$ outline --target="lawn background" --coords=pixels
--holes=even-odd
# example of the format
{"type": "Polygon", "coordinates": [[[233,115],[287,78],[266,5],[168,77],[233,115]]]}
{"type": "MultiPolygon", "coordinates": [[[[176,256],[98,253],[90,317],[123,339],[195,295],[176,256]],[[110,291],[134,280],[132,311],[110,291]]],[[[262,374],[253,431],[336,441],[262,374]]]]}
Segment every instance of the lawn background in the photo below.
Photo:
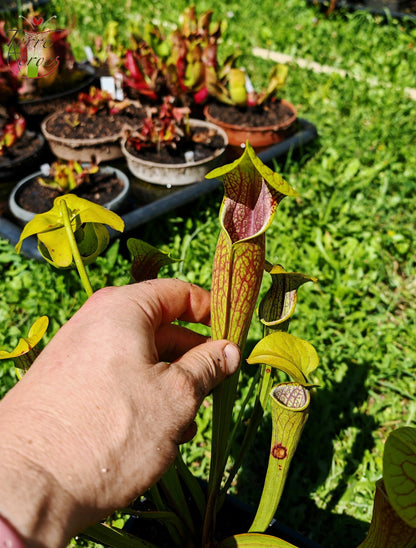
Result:
{"type": "MultiPolygon", "coordinates": [[[[329,17],[318,7],[301,0],[252,2],[248,0],[196,2],[198,13],[212,7],[215,19],[224,18],[228,23],[221,48],[224,56],[238,47],[243,51],[243,61],[256,86],[264,83],[272,63],[252,55],[252,47],[261,47],[347,71],[347,76],[314,72],[291,63],[288,81],[282,96],[296,105],[299,115],[316,125],[320,138],[303,150],[276,163],[276,167],[301,196],[282,201],[268,236],[267,260],[281,263],[287,270],[304,272],[317,277],[319,282],[301,287],[291,332],[313,343],[322,361],[315,377],[320,386],[313,400],[312,409],[276,518],[299,530],[325,547],[350,548],[363,540],[371,515],[374,482],[381,476],[383,444],[389,432],[402,425],[416,425],[415,376],[416,350],[416,288],[414,252],[416,195],[415,102],[409,98],[404,88],[415,87],[416,61],[416,23],[363,13],[335,12],[329,17]]],[[[0,242],[0,292],[1,348],[11,348],[39,315],[46,314],[52,319],[48,337],[80,307],[84,297],[75,273],[53,271],[49,266],[19,257],[5,241],[0,242]]],[[[218,231],[217,217],[222,192],[216,192],[138,230],[134,234],[184,260],[162,272],[209,287],[212,259],[218,231]]],[[[131,26],[140,26],[149,18],[174,24],[188,2],[182,0],[111,2],[50,0],[47,13],[57,15],[61,26],[73,22],[72,43],[78,59],[84,58],[83,46],[92,44],[95,34],[103,35],[107,21],[119,21],[120,39],[127,40],[131,26]]],[[[268,457],[269,420],[265,424],[232,492],[255,506],[268,457]]],[[[128,282],[128,260],[123,237],[91,269],[93,287],[128,282]]],[[[207,475],[210,401],[200,411],[198,436],[184,451],[197,474],[207,475]]],[[[0,365],[1,396],[15,383],[10,362],[0,365]]],[[[254,324],[248,338],[252,346],[262,333],[254,324]]],[[[253,372],[247,365],[245,374],[248,380],[253,372]]]]}

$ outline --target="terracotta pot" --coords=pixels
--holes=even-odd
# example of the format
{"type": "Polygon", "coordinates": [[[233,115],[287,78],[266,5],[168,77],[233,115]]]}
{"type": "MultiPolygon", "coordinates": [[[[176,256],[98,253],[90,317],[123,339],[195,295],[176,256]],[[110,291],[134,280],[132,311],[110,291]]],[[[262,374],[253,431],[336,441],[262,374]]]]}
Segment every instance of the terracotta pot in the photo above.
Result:
{"type": "Polygon", "coordinates": [[[227,134],[229,145],[233,147],[241,148],[245,146],[247,140],[254,149],[258,152],[287,138],[297,118],[297,112],[295,106],[285,100],[281,100],[280,103],[286,106],[291,112],[291,116],[281,124],[270,126],[258,126],[254,127],[224,123],[221,119],[215,118],[210,114],[210,104],[206,105],[204,112],[206,119],[224,129],[227,134]]]}
{"type": "MultiPolygon", "coordinates": [[[[13,189],[9,198],[9,208],[11,212],[21,224],[25,224],[30,221],[34,217],[36,213],[27,210],[21,207],[17,202],[17,197],[20,189],[26,184],[34,179],[43,175],[41,171],[38,171],[22,179],[13,189]]],[[[120,211],[123,207],[128,197],[130,189],[130,182],[125,173],[118,169],[110,166],[101,166],[99,171],[106,173],[115,173],[117,177],[123,184],[123,191],[116,197],[103,205],[106,208],[116,212],[120,211]]]]}
{"type": "Polygon", "coordinates": [[[201,160],[177,164],[158,163],[145,160],[136,155],[129,152],[126,148],[126,139],[121,144],[121,150],[126,159],[129,170],[140,180],[170,188],[170,187],[191,184],[203,180],[206,174],[218,165],[226,149],[228,142],[227,134],[224,130],[209,122],[191,118],[189,121],[191,127],[201,127],[209,129],[215,129],[222,137],[224,141],[224,146],[216,151],[208,157],[201,160]]]}

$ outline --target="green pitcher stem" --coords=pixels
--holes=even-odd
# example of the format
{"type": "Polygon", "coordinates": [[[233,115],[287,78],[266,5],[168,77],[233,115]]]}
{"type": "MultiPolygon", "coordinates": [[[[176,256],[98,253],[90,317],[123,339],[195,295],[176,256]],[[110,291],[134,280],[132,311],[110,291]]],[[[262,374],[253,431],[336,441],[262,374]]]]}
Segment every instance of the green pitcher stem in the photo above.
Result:
{"type": "Polygon", "coordinates": [[[248,532],[262,532],[266,530],[275,513],[281,497],[292,458],[295,452],[304,426],[308,416],[310,397],[309,393],[300,383],[281,383],[271,392],[271,401],[273,426],[270,455],[262,496],[253,522],[248,532]]]}
{"type": "Polygon", "coordinates": [[[155,545],[149,542],[130,535],[126,536],[123,532],[100,523],[87,527],[81,534],[81,536],[100,544],[113,548],[157,548],[155,545]]]}
{"type": "Polygon", "coordinates": [[[67,204],[64,199],[60,203],[60,207],[68,240],[70,244],[73,257],[74,261],[82,283],[88,297],[90,297],[93,293],[93,291],[84,265],[81,257],[71,225],[67,204]]]}
{"type": "Polygon", "coordinates": [[[213,394],[212,444],[211,450],[212,457],[208,488],[208,494],[203,532],[203,548],[211,546],[212,539],[209,536],[214,533],[218,498],[222,480],[227,460],[226,448],[228,443],[228,436],[231,426],[233,409],[239,376],[239,372],[237,372],[214,389],[213,394]]]}
{"type": "Polygon", "coordinates": [[[159,485],[162,492],[168,501],[170,507],[174,508],[175,512],[178,517],[186,526],[187,530],[193,535],[195,534],[195,527],[190,510],[188,506],[187,502],[177,470],[175,465],[172,465],[159,481],[159,485]]]}
{"type": "MultiPolygon", "coordinates": [[[[229,437],[226,454],[231,454],[231,450],[234,445],[236,436],[244,418],[244,413],[250,401],[254,391],[257,387],[257,393],[245,433],[238,452],[231,469],[228,474],[227,480],[220,491],[220,496],[224,497],[239,469],[252,443],[257,432],[258,427],[263,417],[264,409],[261,405],[259,397],[260,393],[259,388],[262,382],[263,376],[263,369],[259,368],[252,380],[251,385],[245,398],[242,404],[241,409],[233,430],[229,437]]],[[[271,388],[270,386],[269,393],[271,388]]]]}
{"type": "Polygon", "coordinates": [[[259,402],[256,402],[246,430],[238,453],[230,472],[224,485],[221,490],[219,495],[224,498],[233,481],[247,453],[251,446],[263,417],[263,409],[259,402]]]}
{"type": "Polygon", "coordinates": [[[273,381],[272,374],[272,368],[263,364],[262,369],[261,380],[259,386],[259,400],[264,412],[265,408],[266,409],[273,381]]]}
{"type": "MultiPolygon", "coordinates": [[[[243,401],[239,413],[232,430],[228,437],[228,441],[226,450],[226,454],[230,455],[235,442],[235,439],[238,433],[244,419],[246,409],[250,402],[252,398],[253,393],[259,382],[260,374],[260,369],[258,369],[255,375],[251,380],[251,384],[243,401]]],[[[253,410],[255,407],[253,405],[253,410]]]]}

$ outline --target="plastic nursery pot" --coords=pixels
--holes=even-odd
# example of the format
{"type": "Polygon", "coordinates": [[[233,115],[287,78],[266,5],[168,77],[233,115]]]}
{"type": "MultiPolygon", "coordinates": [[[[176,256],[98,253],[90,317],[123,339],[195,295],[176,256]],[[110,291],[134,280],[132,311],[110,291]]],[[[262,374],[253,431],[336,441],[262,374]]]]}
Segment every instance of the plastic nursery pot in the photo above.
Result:
{"type": "MultiPolygon", "coordinates": [[[[14,216],[21,224],[25,224],[31,220],[35,216],[35,212],[25,209],[18,204],[19,193],[20,193],[25,185],[42,175],[42,171],[38,171],[22,179],[13,189],[9,198],[9,209],[14,216]]],[[[115,212],[118,212],[122,210],[128,198],[130,190],[130,183],[129,179],[125,173],[118,169],[110,166],[100,166],[100,172],[104,174],[110,174],[114,173],[118,179],[123,183],[123,190],[114,198],[102,205],[106,208],[115,212]]]]}
{"type": "Polygon", "coordinates": [[[56,157],[66,160],[75,159],[80,162],[89,162],[94,155],[98,163],[114,160],[122,157],[122,153],[120,147],[120,132],[106,137],[83,139],[62,138],[56,135],[51,134],[46,128],[48,121],[63,115],[60,111],[50,115],[41,122],[41,129],[43,134],[48,143],[51,150],[56,157]]]}
{"type": "MultiPolygon", "coordinates": [[[[217,517],[217,530],[220,538],[224,538],[237,534],[242,534],[247,532],[252,522],[255,515],[255,510],[250,506],[244,503],[234,496],[227,495],[224,503],[217,517]]],[[[136,516],[132,516],[126,523],[123,529],[127,533],[150,542],[159,547],[167,547],[172,545],[172,541],[167,532],[167,529],[161,525],[155,526],[152,520],[146,520],[141,517],[136,516]]],[[[298,548],[323,548],[321,545],[306,537],[301,533],[274,519],[273,519],[266,531],[265,534],[281,539],[289,543],[298,548]]],[[[132,506],[137,510],[141,510],[145,511],[153,508],[150,502],[144,496],[142,499],[135,502],[132,506]]],[[[201,486],[204,491],[205,483],[201,481],[201,486]]],[[[258,545],[252,544],[253,548],[258,545]]]]}
{"type": "Polygon", "coordinates": [[[13,145],[13,157],[8,157],[0,156],[0,184],[15,182],[28,173],[33,167],[34,162],[41,156],[45,144],[45,140],[42,134],[26,130],[22,138],[13,145]]]}
{"type": "Polygon", "coordinates": [[[21,97],[19,100],[19,107],[27,119],[30,127],[39,127],[42,119],[73,101],[77,97],[80,92],[87,90],[94,81],[96,77],[94,68],[86,64],[77,64],[75,68],[82,73],[84,73],[84,78],[72,86],[58,92],[41,95],[37,97],[29,98],[21,97]]]}
{"type": "Polygon", "coordinates": [[[121,150],[126,159],[128,167],[132,174],[140,180],[157,185],[162,185],[168,188],[196,183],[203,180],[206,174],[218,165],[226,149],[228,142],[228,138],[226,132],[221,128],[210,122],[190,118],[189,123],[192,128],[199,127],[205,129],[214,129],[222,138],[225,145],[220,148],[216,149],[213,153],[205,158],[195,161],[191,161],[184,163],[158,163],[142,159],[138,154],[133,154],[126,149],[126,139],[121,142],[121,150]]]}
{"type": "MultiPolygon", "coordinates": [[[[207,120],[219,126],[227,133],[229,145],[240,149],[245,146],[247,140],[254,149],[258,152],[287,138],[297,119],[297,112],[294,105],[284,100],[280,100],[279,104],[286,110],[288,114],[282,122],[274,125],[251,126],[247,125],[239,125],[226,122],[217,117],[212,115],[212,105],[208,104],[204,110],[204,114],[207,120]]],[[[227,109],[231,106],[224,104],[219,108],[227,109]]]]}

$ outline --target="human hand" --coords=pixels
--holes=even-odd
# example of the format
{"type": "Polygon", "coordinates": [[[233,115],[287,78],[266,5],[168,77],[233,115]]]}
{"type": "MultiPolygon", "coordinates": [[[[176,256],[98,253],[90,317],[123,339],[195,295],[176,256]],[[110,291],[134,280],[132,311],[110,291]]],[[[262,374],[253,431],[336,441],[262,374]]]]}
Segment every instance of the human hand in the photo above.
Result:
{"type": "Polygon", "coordinates": [[[189,440],[195,432],[193,420],[203,399],[214,387],[237,369],[240,355],[237,347],[227,341],[207,341],[204,337],[171,322],[176,319],[197,323],[209,323],[209,292],[196,286],[177,280],[160,279],[118,288],[106,288],[95,293],[49,343],[20,382],[0,401],[0,514],[14,526],[31,547],[62,546],[83,527],[98,521],[116,509],[126,505],[156,482],[170,466],[177,455],[179,443],[189,440]]]}

